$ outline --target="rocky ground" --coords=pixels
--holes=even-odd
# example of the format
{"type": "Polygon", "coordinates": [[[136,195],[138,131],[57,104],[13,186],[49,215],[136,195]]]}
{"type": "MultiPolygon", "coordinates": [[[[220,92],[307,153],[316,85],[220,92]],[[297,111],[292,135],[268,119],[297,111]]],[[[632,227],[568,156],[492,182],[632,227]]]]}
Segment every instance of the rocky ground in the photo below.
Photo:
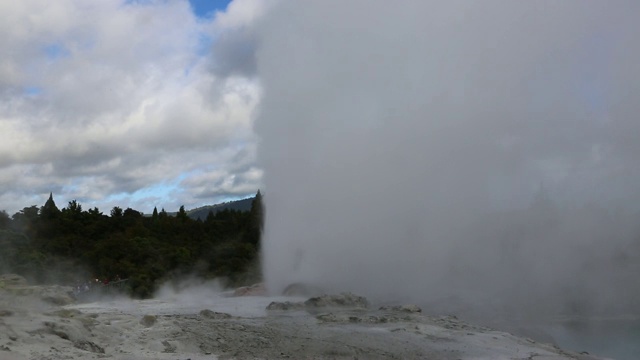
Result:
{"type": "Polygon", "coordinates": [[[186,292],[144,301],[115,299],[76,305],[68,294],[69,288],[27,286],[17,277],[12,280],[0,279],[0,360],[116,359],[129,360],[276,359],[580,359],[596,359],[588,355],[566,352],[558,348],[490,329],[467,324],[453,316],[435,317],[425,315],[416,305],[377,307],[358,295],[346,294],[310,298],[253,296],[231,297],[224,293],[209,291],[186,292]]]}

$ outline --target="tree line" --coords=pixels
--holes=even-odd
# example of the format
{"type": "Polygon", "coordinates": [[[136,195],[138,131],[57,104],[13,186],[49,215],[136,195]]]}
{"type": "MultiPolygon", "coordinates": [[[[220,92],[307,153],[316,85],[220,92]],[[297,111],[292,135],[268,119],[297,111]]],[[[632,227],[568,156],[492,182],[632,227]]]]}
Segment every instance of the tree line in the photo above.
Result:
{"type": "Polygon", "coordinates": [[[259,261],[260,237],[263,225],[264,212],[262,196],[258,190],[249,212],[226,209],[215,213],[210,211],[205,220],[190,218],[183,207],[172,217],[163,209],[159,212],[156,207],[150,217],[130,208],[114,207],[107,216],[96,207],[86,210],[76,201],[70,201],[66,207],[58,209],[52,194],[43,206],[26,207],[11,216],[5,211],[0,211],[0,272],[12,272],[24,276],[33,283],[61,283],[70,285],[88,279],[128,279],[127,290],[133,296],[142,298],[151,296],[160,283],[186,275],[225,280],[230,287],[260,281],[259,261]]]}

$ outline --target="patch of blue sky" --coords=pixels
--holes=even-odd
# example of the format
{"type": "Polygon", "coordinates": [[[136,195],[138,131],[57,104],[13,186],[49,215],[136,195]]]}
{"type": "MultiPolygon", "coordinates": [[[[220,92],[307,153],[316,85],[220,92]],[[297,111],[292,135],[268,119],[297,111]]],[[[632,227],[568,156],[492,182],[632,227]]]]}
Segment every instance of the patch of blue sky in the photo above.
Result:
{"type": "Polygon", "coordinates": [[[198,41],[195,50],[195,54],[197,58],[191,61],[185,68],[182,75],[187,79],[190,75],[192,70],[200,61],[200,59],[210,56],[212,50],[213,42],[214,41],[212,36],[208,34],[204,33],[198,33],[198,41]]]}
{"type": "Polygon", "coordinates": [[[232,0],[188,0],[195,15],[201,18],[209,19],[213,17],[217,11],[224,11],[232,0]]]}
{"type": "Polygon", "coordinates": [[[198,55],[203,56],[207,55],[211,52],[211,48],[213,44],[214,39],[211,35],[204,33],[200,33],[198,37],[197,52],[198,55]]]}
{"type": "MultiPolygon", "coordinates": [[[[132,194],[126,195],[131,203],[136,203],[153,201],[158,203],[150,204],[146,205],[152,209],[154,205],[159,209],[164,208],[168,211],[174,211],[178,209],[169,209],[169,208],[173,202],[172,199],[174,194],[178,191],[180,191],[179,184],[183,177],[179,177],[173,180],[159,183],[138,190],[132,194]]],[[[138,210],[142,210],[146,212],[148,209],[136,209],[138,210]]]]}
{"type": "Polygon", "coordinates": [[[52,43],[45,46],[43,50],[48,60],[58,60],[58,59],[70,56],[70,52],[63,44],[59,43],[52,43]]]}
{"type": "MultiPolygon", "coordinates": [[[[195,15],[200,18],[209,19],[213,17],[217,11],[224,11],[232,0],[188,0],[192,10],[195,15]]],[[[124,5],[152,5],[159,1],[153,0],[125,0],[121,3],[124,5]]]]}
{"type": "Polygon", "coordinates": [[[28,86],[24,88],[23,89],[23,94],[29,96],[37,96],[42,94],[44,90],[43,89],[43,88],[35,86],[28,86]]]}

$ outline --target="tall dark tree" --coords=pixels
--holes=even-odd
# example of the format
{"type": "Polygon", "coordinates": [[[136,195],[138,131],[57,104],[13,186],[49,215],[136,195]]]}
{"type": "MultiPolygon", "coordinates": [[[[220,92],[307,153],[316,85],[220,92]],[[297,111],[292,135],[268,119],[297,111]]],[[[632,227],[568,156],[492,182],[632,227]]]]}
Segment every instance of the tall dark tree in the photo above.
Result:
{"type": "Polygon", "coordinates": [[[8,214],[5,210],[1,210],[3,211],[0,211],[0,230],[4,230],[9,228],[11,221],[11,219],[8,214]]]}
{"type": "Polygon", "coordinates": [[[258,226],[261,232],[264,227],[264,223],[265,213],[263,199],[260,190],[258,190],[252,203],[252,208],[251,206],[250,214],[253,219],[258,226]]]}
{"type": "Polygon", "coordinates": [[[51,220],[55,219],[59,216],[60,212],[54,201],[52,193],[50,193],[50,195],[48,199],[42,207],[41,206],[40,213],[40,217],[45,220],[51,220]]]}
{"type": "Polygon", "coordinates": [[[61,212],[56,205],[53,196],[51,192],[48,199],[45,203],[40,209],[39,214],[39,220],[38,229],[39,237],[42,237],[50,239],[55,237],[59,233],[61,225],[59,220],[61,212]]]}
{"type": "Polygon", "coordinates": [[[264,225],[264,207],[261,194],[259,190],[258,190],[252,203],[251,209],[249,213],[249,217],[247,229],[244,236],[244,240],[252,245],[257,249],[260,247],[260,240],[264,225]]]}
{"type": "Polygon", "coordinates": [[[215,220],[215,216],[212,210],[209,210],[205,221],[206,223],[210,223],[214,221],[215,220]]]}
{"type": "Polygon", "coordinates": [[[123,211],[121,207],[116,206],[111,210],[110,214],[111,218],[121,218],[123,215],[123,211]]]}
{"type": "Polygon", "coordinates": [[[181,222],[185,222],[189,219],[188,215],[185,210],[184,205],[180,206],[179,210],[176,215],[176,218],[180,220],[181,222]]]}
{"type": "Polygon", "coordinates": [[[93,217],[99,217],[103,215],[99,210],[97,207],[92,208],[94,209],[90,209],[86,212],[93,217]]]}
{"type": "Polygon", "coordinates": [[[36,228],[35,228],[38,218],[39,208],[35,205],[32,206],[23,208],[23,209],[16,213],[12,217],[13,221],[12,222],[13,227],[16,231],[21,232],[31,238],[34,234],[36,228]]]}
{"type": "Polygon", "coordinates": [[[67,207],[64,210],[63,208],[63,213],[65,210],[67,211],[75,216],[77,216],[81,214],[82,212],[82,206],[75,200],[73,200],[69,202],[67,207]]]}

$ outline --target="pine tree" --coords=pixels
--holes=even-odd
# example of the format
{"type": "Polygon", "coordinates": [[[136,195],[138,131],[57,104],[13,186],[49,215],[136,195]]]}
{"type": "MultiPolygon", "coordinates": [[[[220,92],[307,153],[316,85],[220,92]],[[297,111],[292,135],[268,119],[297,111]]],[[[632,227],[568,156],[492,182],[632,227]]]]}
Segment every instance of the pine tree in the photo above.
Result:
{"type": "Polygon", "coordinates": [[[261,194],[259,190],[258,190],[252,203],[251,209],[249,215],[249,219],[248,228],[244,235],[244,240],[249,243],[253,245],[256,249],[260,249],[260,240],[264,225],[264,207],[261,194]]]}
{"type": "Polygon", "coordinates": [[[111,210],[110,214],[111,218],[117,219],[122,217],[123,216],[123,212],[122,208],[116,206],[111,210]]]}
{"type": "Polygon", "coordinates": [[[185,210],[184,205],[182,205],[179,209],[178,213],[176,214],[176,218],[183,222],[185,222],[188,220],[188,216],[185,210]]]}
{"type": "Polygon", "coordinates": [[[56,205],[54,200],[53,199],[52,193],[50,193],[50,195],[48,199],[42,207],[41,206],[40,213],[40,217],[43,219],[48,220],[52,220],[56,218],[57,218],[60,213],[60,211],[56,205]]]}

